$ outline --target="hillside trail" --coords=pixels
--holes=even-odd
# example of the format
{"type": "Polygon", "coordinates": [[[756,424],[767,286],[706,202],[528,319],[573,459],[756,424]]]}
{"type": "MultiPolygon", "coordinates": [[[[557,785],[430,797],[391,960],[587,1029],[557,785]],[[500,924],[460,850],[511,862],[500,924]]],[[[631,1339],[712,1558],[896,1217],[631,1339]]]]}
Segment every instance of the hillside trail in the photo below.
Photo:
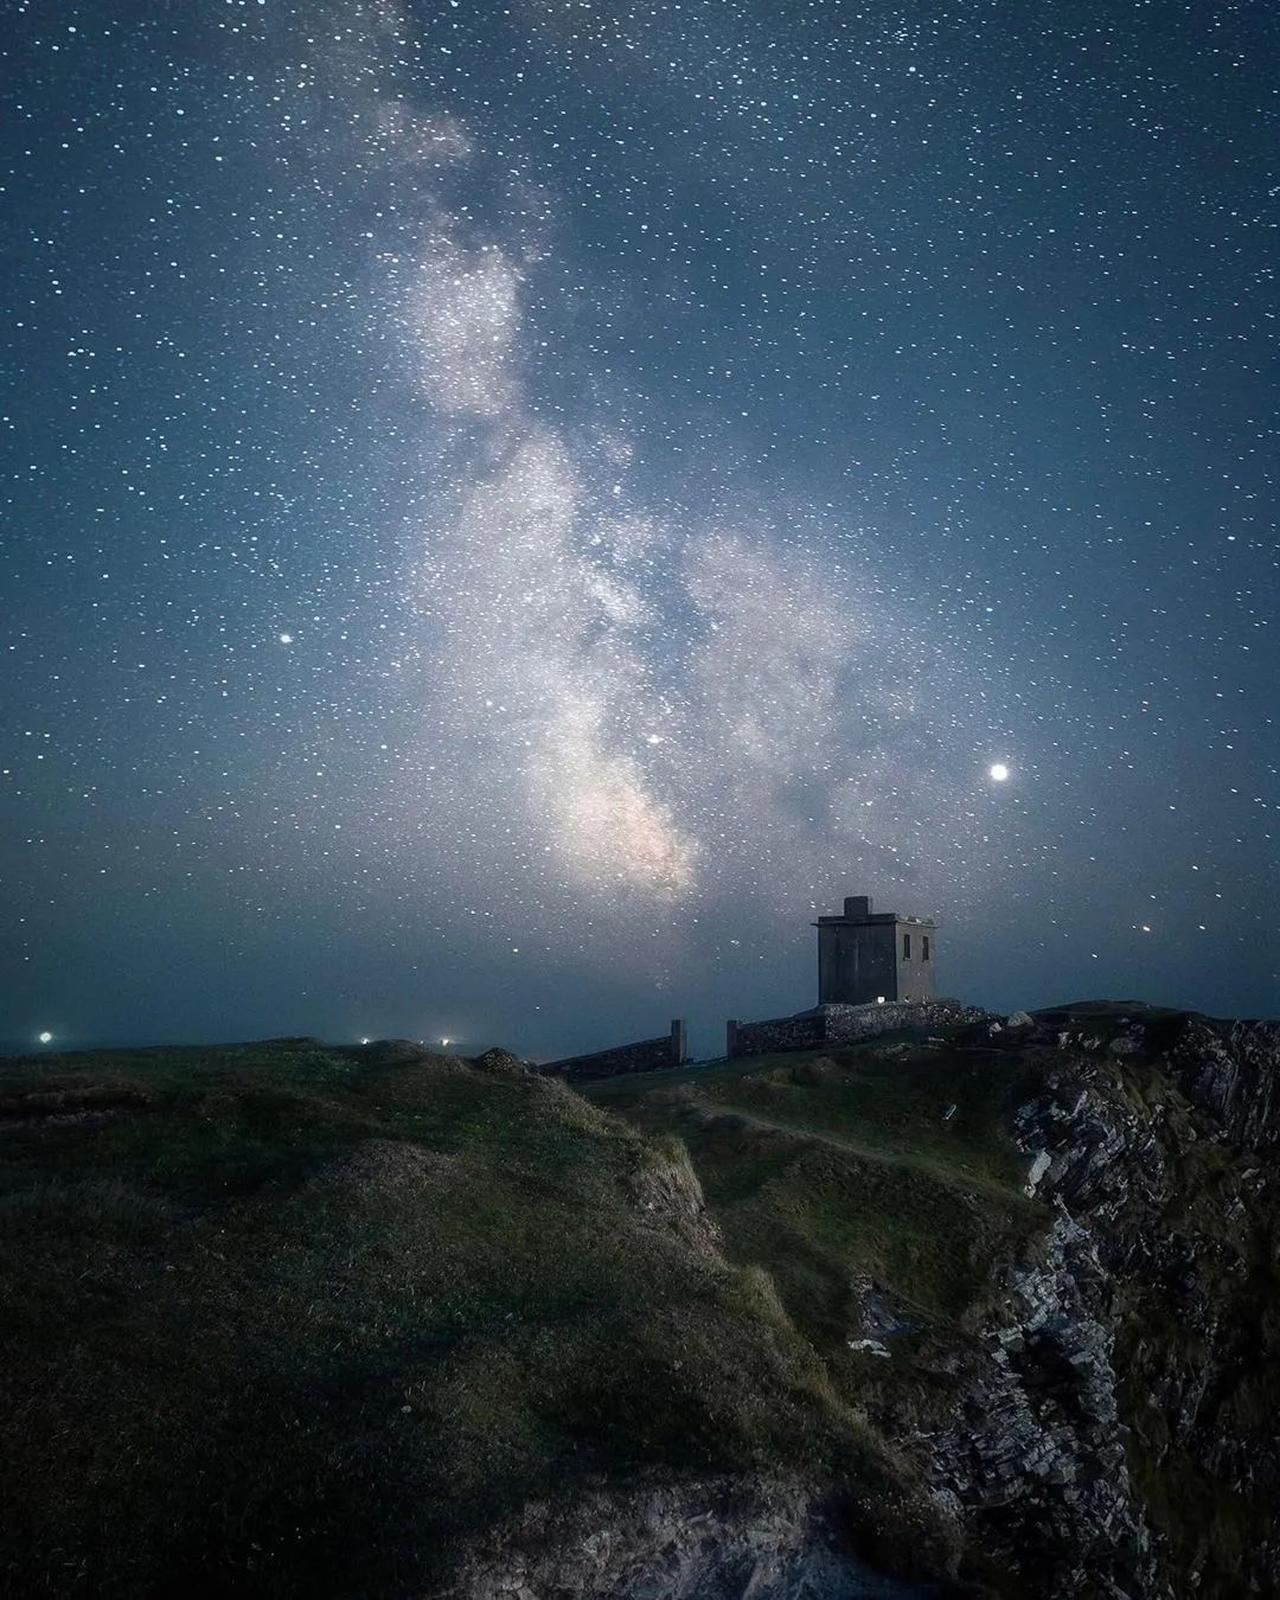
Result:
{"type": "Polygon", "coordinates": [[[721,1117],[735,1119],[752,1129],[780,1134],[785,1137],[820,1144],[867,1163],[912,1171],[964,1193],[978,1188],[991,1196],[1007,1199],[1012,1184],[966,1168],[957,1170],[942,1157],[894,1149],[832,1134],[801,1123],[790,1123],[744,1110],[736,1104],[706,1099],[695,1090],[691,1090],[687,1098],[701,1119],[710,1120],[721,1117]]]}

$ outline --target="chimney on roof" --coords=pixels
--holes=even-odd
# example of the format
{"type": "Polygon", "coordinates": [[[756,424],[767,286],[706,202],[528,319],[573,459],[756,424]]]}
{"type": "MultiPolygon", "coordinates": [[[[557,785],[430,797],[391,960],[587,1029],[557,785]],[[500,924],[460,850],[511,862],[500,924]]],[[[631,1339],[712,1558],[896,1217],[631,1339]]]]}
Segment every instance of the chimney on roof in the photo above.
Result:
{"type": "Polygon", "coordinates": [[[872,902],[869,896],[853,896],[844,898],[844,915],[846,919],[862,918],[869,917],[872,913],[872,902]]]}

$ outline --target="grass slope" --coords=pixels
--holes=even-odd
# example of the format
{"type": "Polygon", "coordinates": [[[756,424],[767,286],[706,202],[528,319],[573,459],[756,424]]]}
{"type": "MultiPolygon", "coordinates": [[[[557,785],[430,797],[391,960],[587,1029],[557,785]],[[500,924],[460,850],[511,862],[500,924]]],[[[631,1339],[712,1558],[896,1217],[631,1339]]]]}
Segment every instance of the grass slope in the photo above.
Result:
{"type": "MultiPolygon", "coordinates": [[[[861,1527],[905,1527],[894,1466],[806,1333],[835,1334],[844,1257],[912,1282],[922,1315],[955,1315],[964,1297],[957,1272],[927,1235],[974,1194],[973,1248],[991,1232],[1012,1242],[1028,1224],[1004,1156],[975,1128],[958,1167],[942,1134],[910,1163],[858,1152],[853,1101],[827,1143],[746,1127],[725,1160],[684,1111],[680,1085],[588,1100],[506,1063],[471,1064],[395,1043],[348,1051],[296,1040],[224,1049],[125,1052],[8,1063],[0,1071],[0,1384],[7,1424],[0,1447],[0,1589],[9,1594],[112,1597],[183,1592],[370,1597],[426,1592],[447,1566],[451,1549],[522,1501],[596,1478],[727,1471],[786,1474],[847,1485],[861,1527]],[[738,1260],[730,1264],[701,1214],[682,1150],[647,1127],[675,1128],[696,1147],[738,1260]],[[915,1210],[881,1260],[874,1233],[908,1192],[915,1210]]],[[[734,1094],[778,1119],[817,1116],[826,1080],[784,1091],[738,1077],[734,1094]]],[[[894,1137],[886,1107],[877,1139],[894,1137]]]]}
{"type": "MultiPolygon", "coordinates": [[[[1008,1138],[1009,1111],[1027,1097],[1038,1069],[1023,1057],[917,1033],[877,1039],[827,1054],[781,1055],[609,1080],[584,1086],[585,1093],[650,1133],[674,1133],[685,1141],[731,1259],[765,1269],[789,1316],[819,1356],[838,1397],[871,1420],[880,1436],[903,1444],[948,1422],[967,1390],[967,1375],[982,1358],[977,1328],[1001,1298],[1009,1266],[1031,1260],[1049,1221],[1044,1205],[1025,1196],[1026,1162],[1008,1138]]],[[[1021,1596],[1027,1591],[1019,1575],[970,1547],[965,1568],[993,1593],[1021,1596]]]]}
{"type": "MultiPolygon", "coordinates": [[[[1168,1054],[1192,1020],[1185,1013],[1128,1002],[1090,1002],[1042,1014],[1042,1039],[981,1045],[977,1031],[880,1039],[826,1056],[783,1055],[599,1081],[583,1092],[651,1134],[675,1133],[685,1140],[731,1258],[765,1268],[791,1318],[821,1357],[837,1395],[867,1413],[883,1436],[903,1441],[936,1427],[962,1392],[973,1332],[998,1301],[1003,1267],[1035,1252],[1047,1216],[1023,1191],[1025,1163],[1006,1138],[1010,1108],[1035,1097],[1047,1071],[1087,1070],[1098,1105],[1110,1105],[1115,1127],[1132,1118],[1133,1149],[1115,1159],[1129,1165],[1107,1226],[1135,1263],[1112,1284],[1116,1366],[1129,1470],[1178,1583],[1215,1598],[1262,1591],[1254,1577],[1274,1523],[1275,1418],[1280,1399],[1280,1248],[1272,1196],[1277,1186],[1274,1153],[1232,1148],[1212,1119],[1195,1109],[1169,1071],[1168,1054]],[[1154,1139],[1166,1176],[1148,1197],[1142,1139],[1154,1139]],[[1075,1055],[1051,1043],[1059,1026],[1091,1035],[1087,1052],[1075,1055]],[[1224,1483],[1213,1462],[1220,1447],[1228,1466],[1243,1460],[1245,1493],[1224,1483]],[[1112,1052],[1114,1041],[1132,1042],[1134,1019],[1142,1024],[1142,1048],[1112,1052]]],[[[1000,1594],[1026,1595],[1027,1579],[990,1563],[971,1544],[965,1569],[1000,1594]]]]}
{"type": "Polygon", "coordinates": [[[848,1347],[852,1277],[870,1278],[916,1327],[963,1331],[985,1307],[994,1267],[1023,1255],[1045,1224],[1044,1209],[1024,1197],[1025,1163],[1007,1136],[1007,1112],[1031,1082],[1026,1064],[1008,1055],[920,1037],[875,1041],[825,1055],[783,1055],[599,1081],[583,1088],[595,1104],[616,1111],[647,1131],[676,1133],[686,1141],[709,1202],[736,1255],[764,1266],[777,1282],[789,1312],[830,1356],[848,1347]]]}

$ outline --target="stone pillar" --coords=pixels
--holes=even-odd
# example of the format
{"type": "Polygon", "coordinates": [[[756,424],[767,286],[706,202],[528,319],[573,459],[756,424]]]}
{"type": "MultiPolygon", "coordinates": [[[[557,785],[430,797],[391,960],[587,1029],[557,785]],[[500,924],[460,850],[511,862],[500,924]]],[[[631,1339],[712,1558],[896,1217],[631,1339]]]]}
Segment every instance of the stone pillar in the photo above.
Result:
{"type": "Polygon", "coordinates": [[[672,1064],[678,1066],[682,1065],[688,1060],[686,1030],[686,1025],[683,1019],[673,1019],[671,1023],[671,1056],[672,1064]]]}

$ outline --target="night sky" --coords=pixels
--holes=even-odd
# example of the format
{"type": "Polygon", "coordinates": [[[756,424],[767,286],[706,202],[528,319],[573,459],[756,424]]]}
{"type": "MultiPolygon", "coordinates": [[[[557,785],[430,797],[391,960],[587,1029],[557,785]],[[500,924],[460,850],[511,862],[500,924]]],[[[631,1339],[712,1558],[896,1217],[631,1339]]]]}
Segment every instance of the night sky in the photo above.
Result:
{"type": "Polygon", "coordinates": [[[723,1019],[797,1010],[815,1001],[814,915],[859,892],[903,913],[938,916],[941,990],[1000,1008],[1132,996],[1243,1016],[1277,1009],[1275,515],[1280,9],[1270,2],[691,0],[672,2],[122,0],[8,6],[3,37],[4,509],[0,604],[0,1037],[10,1044],[233,1039],[283,1033],[443,1038],[549,1056],[661,1031],[683,1014],[699,1051],[716,1047],[723,1019]]]}

